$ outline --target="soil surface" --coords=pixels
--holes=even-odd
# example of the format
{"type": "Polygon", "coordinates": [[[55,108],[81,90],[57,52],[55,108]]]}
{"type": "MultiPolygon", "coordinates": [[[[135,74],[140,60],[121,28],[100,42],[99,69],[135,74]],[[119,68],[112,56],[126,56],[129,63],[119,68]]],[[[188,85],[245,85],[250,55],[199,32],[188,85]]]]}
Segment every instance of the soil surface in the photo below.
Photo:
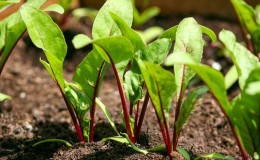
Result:
{"type": "MultiPolygon", "coordinates": [[[[39,62],[39,58],[44,56],[40,50],[32,46],[26,33],[18,43],[8,61],[0,78],[0,92],[10,95],[13,98],[0,104],[0,160],[39,160],[52,159],[56,160],[71,159],[155,159],[168,159],[165,153],[150,153],[146,156],[136,152],[126,145],[113,142],[102,142],[101,139],[105,137],[114,136],[115,134],[101,111],[97,110],[96,115],[95,138],[95,142],[82,144],[78,142],[72,122],[61,95],[58,89],[48,73],[39,62]],[[31,146],[36,142],[51,138],[57,138],[66,140],[73,144],[72,149],[63,144],[55,143],[48,143],[35,147],[31,146]]],[[[220,108],[209,92],[199,104],[181,133],[179,141],[179,146],[183,147],[193,156],[208,153],[215,152],[233,156],[236,159],[241,159],[240,153],[232,134],[230,127],[220,108]]],[[[84,19],[78,22],[71,17],[66,27],[62,27],[69,44],[69,54],[66,60],[64,74],[67,79],[70,81],[76,66],[90,49],[76,50],[72,47],[70,42],[72,37],[78,33],[90,34],[91,23],[88,19],[84,19]]],[[[100,98],[110,111],[119,129],[122,128],[121,109],[122,111],[119,95],[114,77],[110,70],[105,77],[100,94],[100,98]]],[[[146,149],[163,143],[163,142],[153,107],[149,106],[142,129],[142,135],[138,143],[141,148],[146,149]]],[[[239,40],[241,40],[240,30],[236,22],[232,22],[209,17],[205,18],[195,17],[199,23],[213,29],[217,33],[223,28],[234,31],[237,35],[239,40]]],[[[211,65],[216,61],[222,66],[222,71],[226,72],[231,62],[220,54],[219,44],[205,48],[203,63],[211,65]]],[[[168,28],[179,23],[182,17],[159,17],[151,21],[143,28],[153,25],[158,25],[164,28],[168,28]]],[[[170,120],[172,125],[174,115],[172,113],[170,120]]],[[[172,108],[173,113],[175,105],[173,103],[172,108]]]]}

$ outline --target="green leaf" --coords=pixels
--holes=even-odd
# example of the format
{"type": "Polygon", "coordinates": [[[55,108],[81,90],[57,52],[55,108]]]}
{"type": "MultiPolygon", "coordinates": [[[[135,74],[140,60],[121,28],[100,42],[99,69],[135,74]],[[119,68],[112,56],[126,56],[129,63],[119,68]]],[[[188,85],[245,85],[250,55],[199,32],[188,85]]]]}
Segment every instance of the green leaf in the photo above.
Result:
{"type": "Polygon", "coordinates": [[[240,44],[236,42],[236,38],[234,34],[232,32],[225,30],[224,30],[220,32],[219,36],[220,40],[224,43],[225,47],[229,50],[232,60],[234,63],[236,67],[239,77],[239,84],[241,89],[243,89],[245,84],[245,82],[249,75],[252,70],[257,66],[259,66],[259,61],[257,57],[253,55],[253,54],[240,44]]]}
{"type": "Polygon", "coordinates": [[[210,37],[213,42],[213,43],[217,41],[217,37],[215,33],[213,33],[215,32],[210,29],[204,26],[201,26],[202,32],[210,37]]]}
{"type": "Polygon", "coordinates": [[[177,28],[178,30],[178,25],[176,26],[174,26],[170,28],[163,33],[162,33],[161,37],[160,35],[158,39],[164,38],[168,38],[172,40],[171,41],[175,40],[176,36],[177,28]]]}
{"type": "Polygon", "coordinates": [[[86,46],[91,43],[92,43],[92,40],[86,35],[83,34],[79,34],[75,36],[72,40],[72,42],[75,48],[78,49],[82,48],[86,46]]]}
{"type": "Polygon", "coordinates": [[[188,152],[184,149],[180,147],[177,147],[177,151],[186,159],[184,160],[190,160],[190,156],[188,152]]]}
{"type": "Polygon", "coordinates": [[[163,39],[158,39],[149,44],[146,48],[146,50],[141,56],[141,58],[142,60],[157,64],[161,64],[163,62],[167,55],[171,47],[171,43],[170,39],[162,38],[163,39]]]}
{"type": "Polygon", "coordinates": [[[97,98],[96,97],[96,101],[95,101],[98,106],[103,112],[108,120],[112,128],[113,128],[117,135],[119,135],[119,133],[114,122],[113,121],[112,117],[109,111],[103,103],[97,98]]]}
{"type": "Polygon", "coordinates": [[[107,0],[105,4],[103,6],[99,11],[94,22],[92,30],[92,36],[94,40],[114,35],[121,35],[121,31],[120,30],[113,20],[110,15],[110,12],[112,12],[119,16],[130,26],[131,26],[133,18],[133,13],[132,4],[130,0],[107,0]]]}
{"type": "Polygon", "coordinates": [[[238,134],[241,142],[244,147],[249,154],[253,157],[255,152],[259,155],[260,153],[260,102],[259,98],[260,94],[260,68],[255,68],[250,74],[245,84],[245,88],[246,89],[242,90],[241,98],[237,100],[234,104],[234,115],[237,117],[234,117],[236,124],[235,122],[235,127],[236,131],[238,134]]]}
{"type": "Polygon", "coordinates": [[[112,140],[123,144],[126,143],[124,144],[129,144],[129,148],[130,147],[136,151],[141,153],[145,155],[148,153],[146,150],[139,149],[136,145],[132,143],[127,134],[123,133],[121,134],[124,136],[117,136],[113,137],[103,138],[102,141],[107,141],[112,140]]]}
{"type": "Polygon", "coordinates": [[[141,26],[147,22],[152,18],[156,16],[160,13],[160,8],[158,7],[149,7],[140,14],[136,8],[134,8],[134,26],[141,26]]]}
{"type": "Polygon", "coordinates": [[[114,64],[115,64],[118,71],[118,73],[122,82],[125,69],[130,61],[134,55],[134,51],[131,43],[128,39],[122,36],[115,36],[111,37],[108,37],[96,40],[95,42],[94,40],[94,46],[98,51],[99,54],[109,63],[110,63],[110,58],[109,58],[110,56],[112,60],[114,64]]]}
{"type": "Polygon", "coordinates": [[[238,79],[238,74],[235,66],[232,66],[228,72],[226,73],[225,78],[225,84],[227,91],[238,79]]]}
{"type": "MultiPolygon", "coordinates": [[[[196,63],[200,63],[202,56],[203,51],[203,47],[202,30],[200,25],[192,18],[187,18],[180,22],[176,34],[176,42],[175,42],[173,54],[175,53],[179,53],[188,54],[192,56],[196,63]]],[[[174,67],[175,78],[177,87],[177,97],[181,96],[180,93],[184,93],[183,92],[191,79],[195,76],[195,72],[193,70],[186,66],[181,64],[175,64],[174,67]]]]}
{"type": "Polygon", "coordinates": [[[49,6],[44,9],[44,11],[51,11],[56,12],[60,14],[63,14],[64,13],[64,9],[61,5],[57,4],[53,4],[49,6]]]}
{"type": "Polygon", "coordinates": [[[0,102],[2,102],[6,100],[10,100],[11,98],[11,97],[5,94],[1,93],[0,94],[0,102]]]}
{"type": "MultiPolygon", "coordinates": [[[[7,28],[3,30],[3,34],[5,34],[6,35],[1,35],[3,42],[1,45],[3,50],[3,53],[0,54],[1,56],[0,63],[0,67],[1,69],[4,65],[9,55],[16,44],[17,42],[20,38],[24,32],[26,28],[24,23],[23,22],[19,22],[21,23],[18,23],[9,28],[7,28]]],[[[0,50],[1,52],[1,47],[0,50]]]]}
{"type": "Polygon", "coordinates": [[[148,43],[160,36],[164,31],[164,29],[160,27],[156,26],[152,26],[143,31],[137,31],[138,33],[141,37],[144,43],[145,41],[146,45],[148,43]]]}
{"type": "Polygon", "coordinates": [[[215,159],[222,160],[236,160],[234,158],[230,156],[226,156],[218,153],[211,153],[207,154],[204,154],[199,156],[194,159],[195,160],[199,160],[205,158],[215,159]]]}
{"type": "MultiPolygon", "coordinates": [[[[15,12],[15,13],[9,16],[2,21],[0,23],[0,31],[1,29],[0,36],[0,56],[2,56],[0,60],[0,70],[4,67],[5,61],[6,63],[7,58],[11,52],[17,42],[20,38],[23,33],[26,29],[26,27],[23,22],[19,13],[20,12],[15,12]]],[[[38,8],[47,1],[45,0],[39,0],[35,1],[29,1],[24,4],[25,5],[30,5],[35,7],[38,8]]]]}
{"type": "Polygon", "coordinates": [[[166,119],[168,116],[172,100],[176,90],[175,80],[174,75],[170,72],[165,70],[161,67],[158,65],[147,62],[142,62],[141,60],[137,60],[146,85],[150,96],[156,111],[159,119],[160,119],[160,123],[163,123],[164,119],[164,115],[166,119]]]}
{"type": "Polygon", "coordinates": [[[50,75],[54,75],[55,79],[60,86],[63,91],[64,89],[64,80],[62,72],[63,70],[63,62],[66,54],[67,48],[65,40],[61,30],[59,28],[52,20],[48,15],[41,11],[29,5],[23,5],[20,10],[21,16],[27,28],[30,37],[35,45],[39,48],[41,48],[44,52],[50,65],[51,69],[53,73],[50,75]]]}
{"type": "Polygon", "coordinates": [[[184,64],[188,66],[195,71],[206,84],[220,104],[223,109],[227,114],[228,116],[231,112],[231,106],[228,100],[226,89],[224,81],[224,76],[218,71],[208,66],[200,64],[197,64],[190,55],[186,54],[179,53],[173,54],[167,58],[165,64],[167,65],[180,64],[184,64]]]}
{"type": "Polygon", "coordinates": [[[189,93],[185,101],[184,101],[180,110],[179,116],[176,122],[176,131],[177,135],[179,134],[181,130],[188,120],[190,116],[195,109],[197,105],[199,99],[201,99],[208,90],[208,88],[206,87],[199,87],[189,93]]]}
{"type": "Polygon", "coordinates": [[[78,66],[75,73],[73,77],[73,81],[80,85],[84,91],[91,100],[89,105],[91,106],[95,97],[94,96],[95,89],[97,89],[99,93],[100,86],[102,82],[107,68],[107,64],[105,63],[103,59],[95,48],[82,60],[82,61],[78,66]]]}
{"type": "Polygon", "coordinates": [[[68,147],[72,147],[72,144],[65,140],[61,139],[45,139],[47,140],[43,140],[36,143],[31,146],[34,147],[41,145],[45,143],[62,143],[66,145],[68,147]]]}
{"type": "Polygon", "coordinates": [[[130,40],[133,46],[134,52],[136,52],[143,49],[145,46],[145,45],[141,38],[124,20],[114,13],[110,12],[110,14],[113,19],[119,28],[122,33],[123,37],[124,36],[130,40]]]}
{"type": "Polygon", "coordinates": [[[141,73],[139,69],[136,61],[134,59],[133,64],[131,70],[127,71],[124,76],[125,78],[123,86],[124,86],[125,93],[129,100],[135,104],[136,102],[142,98],[143,94],[142,83],[143,85],[143,79],[141,73]]]}
{"type": "Polygon", "coordinates": [[[255,10],[243,0],[231,0],[231,1],[238,16],[240,22],[243,28],[249,32],[253,43],[254,47],[255,54],[258,54],[260,51],[260,25],[258,24],[257,23],[257,16],[255,10]]]}
{"type": "Polygon", "coordinates": [[[73,16],[79,19],[80,18],[86,16],[90,18],[93,23],[94,21],[94,20],[98,13],[98,10],[90,8],[75,8],[77,9],[73,9],[72,14],[73,16]]]}

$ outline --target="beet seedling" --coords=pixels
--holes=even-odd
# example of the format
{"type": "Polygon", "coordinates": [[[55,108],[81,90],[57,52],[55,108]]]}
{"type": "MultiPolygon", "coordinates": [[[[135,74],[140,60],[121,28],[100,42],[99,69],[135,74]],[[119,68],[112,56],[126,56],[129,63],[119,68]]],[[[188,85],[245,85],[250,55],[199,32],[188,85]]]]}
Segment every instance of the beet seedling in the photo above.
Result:
{"type": "Polygon", "coordinates": [[[193,59],[189,56],[185,54],[172,54],[166,62],[167,65],[178,64],[184,64],[196,72],[207,85],[218,102],[223,112],[227,118],[232,129],[234,136],[237,141],[241,154],[244,160],[248,160],[247,153],[255,160],[259,159],[260,151],[260,110],[259,99],[258,99],[260,90],[259,85],[260,80],[259,78],[260,68],[259,70],[260,64],[258,58],[253,55],[248,50],[238,43],[236,41],[235,35],[229,31],[223,30],[219,35],[220,39],[223,43],[228,49],[231,55],[232,60],[235,64],[239,79],[239,86],[241,91],[239,95],[235,98],[229,101],[227,94],[226,86],[225,82],[224,77],[220,72],[209,67],[205,65],[200,64],[196,64],[193,59]]]}

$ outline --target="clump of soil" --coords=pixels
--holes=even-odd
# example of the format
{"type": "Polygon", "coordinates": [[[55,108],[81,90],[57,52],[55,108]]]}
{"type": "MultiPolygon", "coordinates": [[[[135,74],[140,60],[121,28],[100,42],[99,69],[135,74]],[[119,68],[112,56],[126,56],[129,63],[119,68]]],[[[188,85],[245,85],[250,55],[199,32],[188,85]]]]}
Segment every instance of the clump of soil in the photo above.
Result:
{"type": "MultiPolygon", "coordinates": [[[[39,62],[39,58],[44,56],[42,52],[28,44],[28,39],[25,34],[23,40],[19,41],[10,58],[0,78],[0,91],[13,97],[13,99],[0,104],[0,159],[8,160],[33,160],[54,159],[56,160],[69,159],[168,159],[165,153],[150,153],[147,155],[143,155],[134,151],[125,144],[120,144],[113,142],[101,142],[102,138],[115,135],[102,112],[97,109],[96,118],[96,123],[95,142],[82,144],[78,142],[70,117],[60,93],[55,84],[47,72],[39,62]],[[68,148],[62,144],[54,143],[45,144],[35,147],[31,147],[35,142],[49,138],[58,138],[66,140],[74,144],[72,148],[68,148]]],[[[179,141],[179,145],[188,151],[192,157],[204,153],[216,152],[232,156],[236,159],[241,159],[239,151],[227,121],[213,98],[209,92],[199,104],[189,121],[182,131],[179,141]]],[[[120,114],[122,109],[118,92],[112,72],[108,72],[103,83],[101,90],[100,97],[104,104],[106,104],[119,128],[123,128],[120,114]]],[[[139,141],[141,148],[145,149],[164,144],[159,129],[153,107],[149,106],[142,129],[142,135],[139,141]]],[[[64,74],[67,79],[71,79],[76,66],[85,55],[83,52],[87,52],[90,48],[86,48],[78,51],[70,47],[70,53],[68,59],[66,60],[64,74]]],[[[206,19],[195,17],[200,23],[219,32],[220,28],[229,28],[239,34],[238,24],[215,19],[206,19]]],[[[209,64],[213,61],[219,60],[224,69],[229,66],[229,62],[223,58],[218,54],[218,49],[213,47],[207,47],[204,54],[204,62],[209,64]]],[[[169,17],[167,19],[163,18],[151,21],[149,25],[159,25],[165,27],[176,25],[181,18],[169,17]]],[[[69,34],[81,32],[90,33],[90,27],[82,24],[77,29],[73,23],[67,27],[69,34]]],[[[173,123],[174,115],[171,115],[170,122],[173,123]]],[[[174,103],[172,109],[174,109],[174,103]]]]}

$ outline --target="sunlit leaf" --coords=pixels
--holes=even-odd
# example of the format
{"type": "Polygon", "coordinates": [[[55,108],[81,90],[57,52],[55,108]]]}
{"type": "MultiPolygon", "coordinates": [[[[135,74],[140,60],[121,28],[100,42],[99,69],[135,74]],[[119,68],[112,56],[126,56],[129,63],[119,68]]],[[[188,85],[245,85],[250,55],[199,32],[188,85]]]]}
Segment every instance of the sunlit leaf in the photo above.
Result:
{"type": "MultiPolygon", "coordinates": [[[[193,18],[187,18],[183,20],[182,20],[179,25],[177,29],[176,36],[176,42],[175,42],[173,54],[175,53],[179,53],[188,54],[192,56],[196,63],[200,63],[202,57],[203,47],[202,30],[200,26],[193,18]]],[[[186,87],[191,79],[195,76],[195,72],[193,70],[186,66],[182,64],[175,64],[174,67],[175,78],[177,87],[177,96],[179,97],[186,87]]]]}
{"type": "Polygon", "coordinates": [[[245,82],[248,77],[250,73],[256,66],[260,66],[258,58],[255,56],[253,54],[240,44],[236,42],[236,38],[234,34],[232,32],[225,30],[224,30],[220,32],[219,37],[229,51],[231,55],[232,60],[234,63],[236,67],[239,77],[239,84],[241,89],[243,89],[245,84],[245,82]]]}
{"type": "Polygon", "coordinates": [[[130,0],[107,0],[105,4],[103,6],[99,11],[94,22],[92,32],[93,39],[97,39],[106,37],[114,35],[121,35],[121,31],[120,30],[113,20],[110,15],[110,12],[112,12],[119,16],[120,17],[130,26],[131,26],[133,18],[133,13],[132,15],[133,10],[132,8],[132,4],[130,0]]]}
{"type": "Polygon", "coordinates": [[[63,67],[63,63],[67,50],[67,46],[63,35],[61,30],[59,28],[48,15],[41,11],[29,5],[23,5],[20,10],[21,16],[27,28],[30,37],[35,45],[39,48],[43,49],[44,52],[52,70],[54,76],[61,89],[64,90],[63,67]]]}

